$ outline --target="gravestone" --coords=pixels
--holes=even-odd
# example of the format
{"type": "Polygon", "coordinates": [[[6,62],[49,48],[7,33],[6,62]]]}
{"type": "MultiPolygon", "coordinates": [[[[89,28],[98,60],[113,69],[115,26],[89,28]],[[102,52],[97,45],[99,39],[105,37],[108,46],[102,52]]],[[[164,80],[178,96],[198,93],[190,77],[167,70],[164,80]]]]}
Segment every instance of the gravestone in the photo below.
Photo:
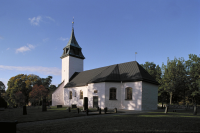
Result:
{"type": "Polygon", "coordinates": [[[46,99],[43,99],[42,106],[42,111],[47,111],[46,104],[46,99]]]}
{"type": "Polygon", "coordinates": [[[195,103],[194,108],[194,110],[193,115],[197,115],[197,107],[195,103]]]}
{"type": "Polygon", "coordinates": [[[101,108],[99,108],[99,114],[101,114],[101,108]]]}
{"type": "Polygon", "coordinates": [[[0,130],[1,132],[12,133],[16,133],[16,126],[18,123],[19,122],[15,120],[14,122],[4,121],[0,121],[0,130]]]}
{"type": "Polygon", "coordinates": [[[106,114],[107,111],[107,107],[104,108],[104,113],[106,114]]]}
{"type": "Polygon", "coordinates": [[[97,112],[99,109],[99,107],[97,107],[97,112]]]}
{"type": "Polygon", "coordinates": [[[114,113],[117,113],[117,108],[114,108],[114,113]]]}
{"type": "Polygon", "coordinates": [[[68,112],[71,112],[70,107],[68,108],[68,112]]]}
{"type": "Polygon", "coordinates": [[[86,109],[86,116],[88,116],[88,111],[90,110],[86,109]]]}
{"type": "Polygon", "coordinates": [[[166,114],[168,111],[168,107],[170,106],[166,105],[165,112],[166,114]]]}
{"type": "Polygon", "coordinates": [[[87,110],[88,108],[88,97],[84,97],[83,106],[83,110],[87,110]]]}
{"type": "Polygon", "coordinates": [[[27,115],[27,113],[26,106],[23,106],[23,115],[27,115]]]}
{"type": "Polygon", "coordinates": [[[62,108],[62,105],[57,105],[57,108],[62,108]]]}
{"type": "Polygon", "coordinates": [[[79,108],[77,108],[77,111],[79,115],[79,108]]]}

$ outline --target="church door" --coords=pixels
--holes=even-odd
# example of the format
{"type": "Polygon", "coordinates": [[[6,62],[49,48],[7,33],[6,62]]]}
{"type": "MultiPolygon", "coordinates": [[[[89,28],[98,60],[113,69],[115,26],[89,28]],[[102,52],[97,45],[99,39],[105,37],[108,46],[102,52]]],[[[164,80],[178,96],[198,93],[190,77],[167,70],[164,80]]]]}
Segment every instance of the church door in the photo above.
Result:
{"type": "Polygon", "coordinates": [[[93,96],[93,108],[97,108],[98,106],[98,96],[93,96]]]}

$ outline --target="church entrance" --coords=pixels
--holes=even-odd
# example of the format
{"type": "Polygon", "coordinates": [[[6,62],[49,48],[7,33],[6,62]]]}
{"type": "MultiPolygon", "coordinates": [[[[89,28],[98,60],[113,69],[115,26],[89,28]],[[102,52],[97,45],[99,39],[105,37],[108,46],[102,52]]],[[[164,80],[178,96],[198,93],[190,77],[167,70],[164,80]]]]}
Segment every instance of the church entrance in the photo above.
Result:
{"type": "Polygon", "coordinates": [[[93,96],[93,108],[97,108],[98,106],[98,96],[93,96]]]}

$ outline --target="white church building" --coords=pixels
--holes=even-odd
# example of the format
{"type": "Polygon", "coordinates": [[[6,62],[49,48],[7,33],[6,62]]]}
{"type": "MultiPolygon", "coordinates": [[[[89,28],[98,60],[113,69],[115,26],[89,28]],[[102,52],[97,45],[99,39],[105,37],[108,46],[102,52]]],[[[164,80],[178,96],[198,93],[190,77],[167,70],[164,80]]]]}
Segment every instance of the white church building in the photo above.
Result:
{"type": "Polygon", "coordinates": [[[106,107],[109,109],[113,109],[115,108],[119,109],[134,110],[157,110],[158,94],[158,87],[159,83],[141,66],[135,61],[118,64],[102,67],[95,69],[83,71],[83,62],[85,58],[82,53],[81,48],[76,40],[74,33],[74,29],[73,27],[70,39],[66,46],[63,49],[63,53],[61,57],[62,61],[62,83],[58,87],[52,94],[52,106],[59,105],[71,106],[72,104],[76,104],[78,108],[83,106],[83,98],[88,97],[88,108],[98,107],[102,109],[106,107]]]}

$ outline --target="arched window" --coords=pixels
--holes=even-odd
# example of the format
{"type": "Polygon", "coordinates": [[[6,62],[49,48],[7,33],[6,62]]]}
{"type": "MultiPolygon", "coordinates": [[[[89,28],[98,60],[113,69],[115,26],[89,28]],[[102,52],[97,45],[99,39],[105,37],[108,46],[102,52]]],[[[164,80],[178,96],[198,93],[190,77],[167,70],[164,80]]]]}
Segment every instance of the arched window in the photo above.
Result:
{"type": "Polygon", "coordinates": [[[116,88],[111,88],[110,91],[110,99],[108,100],[116,100],[116,88]]]}
{"type": "Polygon", "coordinates": [[[126,99],[128,100],[132,100],[132,88],[131,87],[127,87],[126,90],[126,99]]]}
{"type": "Polygon", "coordinates": [[[80,99],[83,99],[83,91],[80,90],[80,99]]]}
{"type": "Polygon", "coordinates": [[[72,91],[70,91],[69,96],[70,96],[69,99],[72,99],[72,91]]]}

